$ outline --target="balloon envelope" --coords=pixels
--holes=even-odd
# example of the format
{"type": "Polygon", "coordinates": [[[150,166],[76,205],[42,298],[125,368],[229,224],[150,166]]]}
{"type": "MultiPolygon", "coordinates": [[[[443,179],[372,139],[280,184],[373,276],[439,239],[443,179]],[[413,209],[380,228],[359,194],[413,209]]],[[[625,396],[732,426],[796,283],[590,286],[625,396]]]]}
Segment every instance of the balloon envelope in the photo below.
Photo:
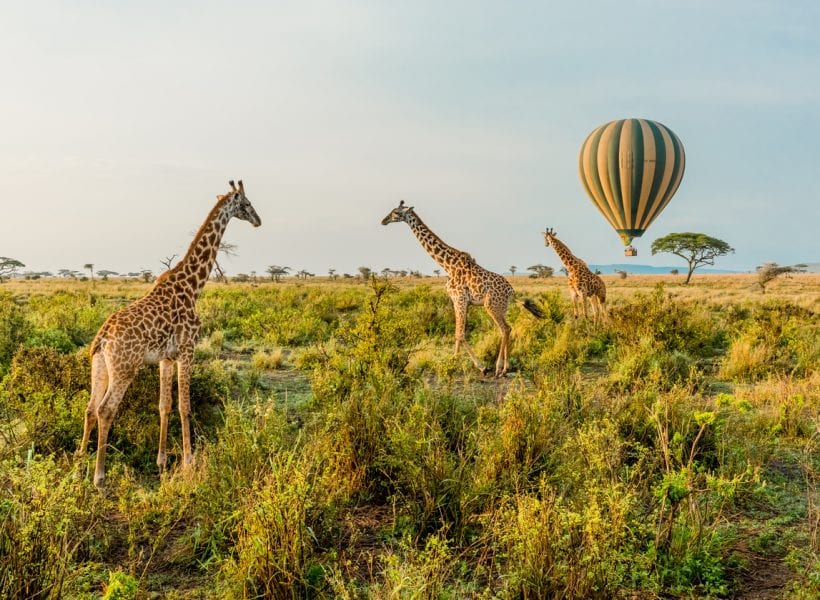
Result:
{"type": "Polygon", "coordinates": [[[615,229],[627,246],[635,236],[639,238],[669,202],[679,186],[684,172],[685,154],[679,138],[667,127],[657,122],[643,119],[623,119],[604,124],[589,134],[582,146],[579,156],[579,173],[585,190],[598,209],[615,229]]]}

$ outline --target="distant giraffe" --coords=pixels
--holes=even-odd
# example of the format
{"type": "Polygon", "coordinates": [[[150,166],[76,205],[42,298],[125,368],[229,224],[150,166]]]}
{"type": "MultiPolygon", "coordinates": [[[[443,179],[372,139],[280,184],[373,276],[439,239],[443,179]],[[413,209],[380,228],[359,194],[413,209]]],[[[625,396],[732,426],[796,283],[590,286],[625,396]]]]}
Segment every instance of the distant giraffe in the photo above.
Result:
{"type": "Polygon", "coordinates": [[[190,373],[200,322],[195,310],[195,303],[212,270],[223,234],[229,221],[234,217],[247,221],[257,228],[262,222],[245,194],[242,180],[237,186],[231,181],[231,192],[217,197],[218,201],[197,233],[184,258],[173,268],[159,276],[153,288],[147,295],[109,316],[98,332],[90,347],[92,374],[92,392],[85,414],[83,438],[77,455],[85,455],[92,428],[98,423],[98,440],[94,484],[99,487],[104,483],[106,446],[109,431],[121,400],[140,367],[146,363],[158,363],[160,372],[160,433],[157,463],[162,471],[165,467],[168,418],[171,411],[173,370],[176,362],[178,377],[179,412],[182,424],[183,450],[183,464],[188,467],[193,461],[190,437],[190,373]]]}
{"type": "MultiPolygon", "coordinates": [[[[465,337],[467,313],[469,305],[483,304],[500,331],[502,337],[495,365],[495,375],[499,377],[504,375],[508,368],[509,338],[511,329],[506,320],[506,315],[509,301],[514,297],[514,290],[510,284],[503,276],[487,270],[477,264],[470,254],[449,246],[426,226],[411,207],[405,205],[403,199],[397,208],[393,209],[382,221],[382,225],[403,221],[407,223],[423,247],[434,260],[443,267],[449,276],[446,289],[455,309],[455,353],[457,354],[462,344],[473,363],[483,374],[487,371],[481,364],[465,337]]],[[[526,309],[538,318],[544,316],[532,301],[526,300],[523,304],[526,309]]]]}
{"type": "Polygon", "coordinates": [[[578,299],[582,302],[584,316],[587,317],[587,306],[586,301],[588,297],[592,305],[594,318],[606,319],[606,286],[601,278],[590,270],[584,261],[573,255],[566,245],[557,238],[553,229],[547,228],[544,233],[545,245],[553,247],[567,270],[567,279],[573,303],[574,315],[578,318],[578,299]]]}

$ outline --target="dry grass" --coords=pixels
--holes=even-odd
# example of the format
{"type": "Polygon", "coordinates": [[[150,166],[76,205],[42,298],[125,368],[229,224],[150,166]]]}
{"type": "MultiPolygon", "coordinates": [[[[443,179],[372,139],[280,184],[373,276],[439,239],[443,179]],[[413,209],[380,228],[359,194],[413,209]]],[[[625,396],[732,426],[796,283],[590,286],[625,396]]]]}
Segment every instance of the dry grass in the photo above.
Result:
{"type": "MultiPolygon", "coordinates": [[[[603,275],[610,302],[629,297],[635,292],[649,292],[659,283],[663,283],[674,297],[682,299],[694,299],[715,303],[738,302],[752,300],[785,299],[815,311],[820,310],[820,274],[810,273],[781,277],[769,284],[765,294],[761,293],[755,274],[701,274],[696,272],[689,285],[683,285],[684,275],[629,275],[625,280],[616,275],[603,275]]],[[[18,279],[7,281],[0,288],[15,295],[48,294],[86,290],[90,293],[98,292],[108,296],[119,296],[125,298],[137,298],[148,292],[153,284],[135,280],[118,279],[87,281],[51,278],[31,281],[18,279]]],[[[359,279],[330,279],[326,277],[316,277],[306,280],[286,279],[279,283],[261,279],[256,283],[230,283],[231,288],[249,288],[261,286],[338,287],[360,286],[364,283],[359,279]]],[[[555,289],[566,290],[566,279],[560,276],[544,279],[533,279],[526,276],[506,277],[519,292],[531,294],[555,289]]],[[[406,277],[391,278],[391,282],[400,289],[411,288],[420,284],[443,290],[447,279],[441,276],[420,278],[406,277]]],[[[224,287],[222,283],[210,282],[207,287],[224,287]]]]}

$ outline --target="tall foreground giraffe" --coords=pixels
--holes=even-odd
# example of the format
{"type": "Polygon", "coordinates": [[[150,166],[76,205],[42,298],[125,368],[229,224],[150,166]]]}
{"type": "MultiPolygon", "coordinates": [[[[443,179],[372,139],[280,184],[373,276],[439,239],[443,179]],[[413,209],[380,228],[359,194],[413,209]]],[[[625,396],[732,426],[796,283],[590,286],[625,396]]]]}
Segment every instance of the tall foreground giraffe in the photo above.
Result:
{"type": "Polygon", "coordinates": [[[584,316],[587,317],[587,298],[589,298],[593,308],[593,316],[597,320],[599,316],[603,319],[606,315],[606,285],[598,275],[592,273],[584,261],[573,255],[567,246],[557,238],[554,229],[548,228],[544,231],[545,246],[552,246],[567,270],[567,280],[573,302],[574,314],[577,319],[578,315],[578,302],[580,298],[583,308],[584,316]]]}
{"type": "Polygon", "coordinates": [[[157,464],[161,470],[165,468],[168,418],[171,411],[173,370],[176,363],[178,376],[179,411],[182,424],[183,450],[183,464],[188,467],[193,461],[190,437],[190,373],[200,322],[195,310],[195,302],[210,274],[216,258],[220,242],[229,221],[234,217],[247,221],[257,228],[262,222],[245,194],[242,180],[237,186],[230,180],[231,192],[217,197],[218,201],[198,231],[185,256],[176,266],[159,276],[153,288],[147,295],[109,316],[98,332],[90,347],[92,374],[91,397],[85,413],[83,438],[77,455],[85,455],[92,428],[98,424],[98,440],[94,484],[99,487],[103,484],[105,476],[105,457],[108,434],[122,397],[141,366],[146,363],[158,363],[160,372],[160,432],[157,464]]]}
{"type": "MultiPolygon", "coordinates": [[[[511,329],[506,320],[507,305],[514,294],[512,286],[503,276],[487,270],[477,264],[469,253],[450,247],[426,226],[411,207],[405,205],[403,199],[397,208],[393,209],[382,221],[382,225],[402,221],[406,222],[430,256],[445,269],[449,277],[445,288],[455,308],[455,353],[457,354],[462,344],[476,368],[485,374],[486,370],[481,364],[465,337],[467,311],[470,304],[483,304],[485,308],[499,329],[502,337],[495,366],[495,375],[499,377],[504,375],[508,368],[509,338],[511,329]]],[[[526,309],[538,318],[543,317],[543,313],[528,299],[522,303],[526,309]]]]}

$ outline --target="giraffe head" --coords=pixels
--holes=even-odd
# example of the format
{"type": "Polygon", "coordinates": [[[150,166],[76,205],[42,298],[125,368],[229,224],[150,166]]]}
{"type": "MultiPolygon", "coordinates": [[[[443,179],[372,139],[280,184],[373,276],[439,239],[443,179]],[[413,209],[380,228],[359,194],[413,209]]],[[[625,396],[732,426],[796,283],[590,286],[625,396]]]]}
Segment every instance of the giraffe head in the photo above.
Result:
{"type": "Polygon", "coordinates": [[[399,206],[392,210],[381,222],[382,225],[385,225],[396,222],[407,221],[410,214],[413,209],[413,207],[405,205],[404,200],[401,200],[399,206]]]}
{"type": "Polygon", "coordinates": [[[554,229],[550,228],[546,228],[544,232],[543,233],[545,242],[545,246],[550,246],[552,242],[552,240],[556,235],[554,229]]]}
{"type": "Polygon", "coordinates": [[[229,206],[229,211],[231,216],[250,222],[255,227],[261,226],[261,220],[245,194],[243,183],[240,179],[237,186],[232,179],[229,183],[233,191],[221,197],[225,198],[229,206]]]}

